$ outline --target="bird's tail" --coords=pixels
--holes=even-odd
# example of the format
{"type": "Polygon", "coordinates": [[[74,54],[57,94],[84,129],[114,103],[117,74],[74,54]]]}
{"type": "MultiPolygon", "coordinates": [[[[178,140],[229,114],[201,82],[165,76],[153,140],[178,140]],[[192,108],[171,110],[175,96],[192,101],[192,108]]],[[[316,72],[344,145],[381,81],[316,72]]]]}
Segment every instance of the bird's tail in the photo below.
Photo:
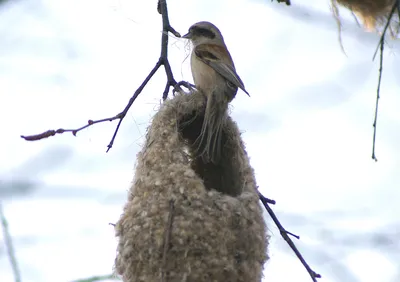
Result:
{"type": "Polygon", "coordinates": [[[228,106],[228,100],[227,102],[224,93],[218,93],[218,91],[214,91],[211,95],[208,95],[206,108],[202,128],[200,134],[195,143],[197,146],[197,150],[198,154],[202,157],[204,162],[210,162],[217,164],[221,158],[222,150],[222,136],[224,124],[225,124],[228,106]]]}

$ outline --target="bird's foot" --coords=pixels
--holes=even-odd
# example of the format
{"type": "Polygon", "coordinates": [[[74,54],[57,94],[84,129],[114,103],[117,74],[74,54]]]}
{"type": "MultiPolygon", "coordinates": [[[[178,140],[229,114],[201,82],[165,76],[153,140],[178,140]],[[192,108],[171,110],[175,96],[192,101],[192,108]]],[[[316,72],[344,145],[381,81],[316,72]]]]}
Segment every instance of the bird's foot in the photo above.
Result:
{"type": "Polygon", "coordinates": [[[191,93],[196,90],[195,85],[192,84],[186,81],[181,81],[179,82],[175,85],[175,86],[173,90],[173,94],[174,96],[176,91],[177,92],[183,91],[181,87],[182,86],[183,86],[189,90],[189,93],[191,93]]]}

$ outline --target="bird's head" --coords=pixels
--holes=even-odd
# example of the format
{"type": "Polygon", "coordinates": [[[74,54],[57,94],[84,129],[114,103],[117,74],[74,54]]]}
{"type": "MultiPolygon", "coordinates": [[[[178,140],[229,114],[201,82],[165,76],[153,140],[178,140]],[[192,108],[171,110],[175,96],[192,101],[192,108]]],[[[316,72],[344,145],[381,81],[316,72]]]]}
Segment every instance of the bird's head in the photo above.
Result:
{"type": "Polygon", "coordinates": [[[183,38],[191,40],[194,46],[195,46],[206,43],[206,44],[210,44],[225,45],[223,37],[220,31],[216,26],[211,23],[206,21],[202,21],[194,24],[189,28],[189,32],[183,36],[181,37],[183,38]]]}

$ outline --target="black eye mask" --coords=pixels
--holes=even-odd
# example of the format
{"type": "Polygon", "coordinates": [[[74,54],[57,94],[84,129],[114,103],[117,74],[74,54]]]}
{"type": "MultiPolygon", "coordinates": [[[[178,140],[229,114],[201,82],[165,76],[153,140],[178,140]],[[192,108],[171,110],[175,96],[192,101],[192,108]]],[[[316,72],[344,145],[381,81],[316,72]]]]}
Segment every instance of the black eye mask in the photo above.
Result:
{"type": "Polygon", "coordinates": [[[214,39],[215,37],[215,36],[214,32],[210,31],[210,30],[199,27],[194,27],[192,30],[193,35],[198,36],[202,36],[207,38],[214,39]]]}

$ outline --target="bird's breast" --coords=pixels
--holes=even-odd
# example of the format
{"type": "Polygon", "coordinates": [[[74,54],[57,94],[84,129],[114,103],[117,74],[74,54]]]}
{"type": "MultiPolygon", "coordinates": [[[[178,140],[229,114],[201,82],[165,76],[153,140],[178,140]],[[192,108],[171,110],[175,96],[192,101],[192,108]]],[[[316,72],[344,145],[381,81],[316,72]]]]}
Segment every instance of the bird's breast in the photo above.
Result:
{"type": "Polygon", "coordinates": [[[193,79],[195,84],[197,88],[205,92],[209,92],[213,90],[217,87],[218,87],[219,80],[220,80],[218,75],[215,71],[215,70],[210,67],[206,64],[197,58],[193,51],[191,58],[191,67],[193,79]]]}

